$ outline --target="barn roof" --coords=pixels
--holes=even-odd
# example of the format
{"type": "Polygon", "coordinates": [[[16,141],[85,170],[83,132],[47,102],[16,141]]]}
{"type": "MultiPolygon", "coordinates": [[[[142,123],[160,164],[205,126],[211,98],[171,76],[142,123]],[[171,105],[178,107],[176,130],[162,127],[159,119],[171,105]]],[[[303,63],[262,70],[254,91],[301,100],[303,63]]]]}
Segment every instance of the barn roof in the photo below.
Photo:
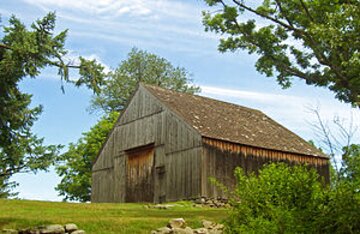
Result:
{"type": "Polygon", "coordinates": [[[270,118],[260,111],[234,104],[196,95],[186,94],[153,86],[142,84],[145,88],[171,110],[200,133],[204,137],[226,141],[251,146],[262,148],[307,155],[326,157],[323,153],[295,134],[270,118]]]}

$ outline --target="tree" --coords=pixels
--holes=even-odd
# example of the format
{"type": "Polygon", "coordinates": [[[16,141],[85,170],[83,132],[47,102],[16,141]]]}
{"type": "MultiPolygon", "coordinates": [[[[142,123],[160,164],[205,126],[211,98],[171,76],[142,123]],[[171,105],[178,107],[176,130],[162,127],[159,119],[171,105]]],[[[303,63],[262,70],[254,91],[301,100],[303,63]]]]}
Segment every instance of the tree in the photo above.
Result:
{"type": "Polygon", "coordinates": [[[58,158],[62,163],[56,166],[56,170],[59,176],[62,177],[61,182],[57,185],[56,190],[59,191],[59,195],[64,196],[64,200],[69,200],[73,201],[76,200],[82,202],[90,201],[91,191],[91,173],[92,165],[98,153],[115,123],[119,115],[119,112],[111,112],[108,116],[101,118],[101,120],[87,132],[83,133],[83,137],[78,140],[75,144],[71,143],[69,146],[67,151],[58,158]]]}
{"type": "Polygon", "coordinates": [[[29,30],[13,15],[9,20],[9,26],[3,26],[3,34],[0,40],[0,196],[7,197],[10,193],[10,189],[16,183],[9,183],[9,178],[16,173],[35,172],[39,170],[46,170],[52,163],[55,155],[57,154],[59,147],[54,145],[46,146],[43,143],[43,138],[39,138],[36,134],[32,133],[31,128],[39,116],[42,111],[42,106],[30,108],[31,100],[32,95],[22,92],[18,87],[19,82],[26,78],[34,78],[38,76],[43,68],[51,66],[59,68],[57,69],[62,81],[74,83],[77,86],[84,85],[98,92],[105,75],[103,73],[103,67],[94,60],[90,61],[80,57],[80,64],[76,65],[64,62],[67,51],[64,47],[67,32],[66,30],[56,35],[54,33],[56,17],[54,13],[49,13],[43,18],[38,20],[31,25],[31,30],[29,30]],[[69,76],[69,68],[74,68],[79,70],[80,78],[75,82],[70,81],[69,76]]]}
{"type": "Polygon", "coordinates": [[[256,64],[256,70],[268,77],[276,76],[278,83],[284,88],[290,87],[292,77],[298,77],[310,85],[326,87],[335,93],[337,99],[360,107],[360,5],[358,0],[341,0],[337,1],[329,0],[268,0],[253,2],[242,0],[204,0],[211,7],[220,6],[219,10],[212,12],[208,11],[203,13],[203,21],[206,31],[212,31],[223,35],[219,45],[220,52],[233,51],[240,49],[247,50],[249,54],[257,53],[258,57],[256,64]],[[247,16],[252,18],[246,21],[247,16]],[[239,15],[245,15],[244,19],[239,15]]]}
{"type": "Polygon", "coordinates": [[[343,148],[343,153],[342,157],[343,161],[343,166],[341,172],[342,176],[347,180],[355,184],[356,189],[360,191],[360,144],[352,144],[343,148]]]}
{"type": "Polygon", "coordinates": [[[316,118],[316,122],[310,124],[314,131],[317,141],[321,148],[330,158],[333,167],[331,171],[331,181],[336,184],[339,180],[343,180],[345,179],[352,182],[356,181],[360,182],[360,165],[358,162],[360,150],[360,145],[353,142],[357,135],[359,126],[358,123],[354,122],[354,117],[352,112],[348,119],[341,119],[337,116],[334,117],[332,121],[328,122],[323,119],[319,107],[309,107],[308,109],[310,113],[314,114],[316,118]]]}
{"type": "Polygon", "coordinates": [[[151,53],[134,48],[129,52],[126,60],[122,61],[116,70],[110,73],[109,77],[101,87],[100,95],[94,96],[91,102],[90,111],[100,110],[106,113],[114,111],[121,111],[125,106],[130,96],[134,91],[139,82],[155,85],[165,88],[175,90],[181,92],[194,93],[199,91],[198,87],[191,85],[191,81],[189,73],[183,67],[175,67],[167,60],[151,53]]]}
{"type": "Polygon", "coordinates": [[[102,146],[116,121],[119,111],[123,110],[131,95],[135,90],[136,86],[140,81],[148,84],[152,84],[182,92],[192,93],[197,92],[199,88],[190,84],[190,79],[187,71],[183,68],[175,67],[165,59],[144,51],[136,49],[132,49],[128,56],[127,60],[121,62],[118,68],[110,74],[105,83],[101,87],[101,91],[99,96],[93,96],[91,109],[104,111],[105,115],[89,132],[83,133],[83,137],[75,144],[70,144],[69,149],[63,154],[59,158],[61,165],[56,167],[57,172],[62,179],[56,188],[60,195],[66,200],[85,202],[90,200],[91,190],[91,175],[92,165],[102,146]]]}

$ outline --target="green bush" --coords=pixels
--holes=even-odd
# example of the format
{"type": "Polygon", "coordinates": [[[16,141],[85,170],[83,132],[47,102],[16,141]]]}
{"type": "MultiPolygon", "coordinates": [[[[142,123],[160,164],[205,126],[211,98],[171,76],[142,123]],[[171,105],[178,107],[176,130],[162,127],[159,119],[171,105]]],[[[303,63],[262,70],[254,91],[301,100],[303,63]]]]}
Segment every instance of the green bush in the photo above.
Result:
{"type": "Polygon", "coordinates": [[[233,207],[227,220],[226,225],[226,229],[227,233],[358,233],[360,230],[360,206],[359,197],[350,183],[345,183],[339,182],[336,187],[325,186],[321,181],[316,171],[305,166],[289,166],[283,163],[275,163],[264,166],[257,175],[253,174],[245,175],[244,171],[240,168],[235,169],[235,175],[237,179],[237,183],[236,188],[231,197],[230,201],[233,207]]]}

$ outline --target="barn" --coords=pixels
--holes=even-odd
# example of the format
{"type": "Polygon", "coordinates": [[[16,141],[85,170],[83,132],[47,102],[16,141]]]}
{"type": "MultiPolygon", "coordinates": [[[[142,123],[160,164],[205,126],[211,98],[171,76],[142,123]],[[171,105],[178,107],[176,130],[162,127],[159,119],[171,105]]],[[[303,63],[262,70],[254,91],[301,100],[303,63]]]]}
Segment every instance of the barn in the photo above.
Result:
{"type": "Polygon", "coordinates": [[[240,166],[247,172],[256,171],[264,164],[270,161],[282,161],[290,164],[305,163],[317,169],[320,175],[329,181],[329,158],[317,149],[298,136],[276,122],[260,111],[237,105],[195,95],[181,93],[143,84],[139,84],[131,99],[109,135],[93,165],[92,172],[92,202],[161,202],[204,197],[214,198],[222,196],[222,192],[209,182],[209,177],[214,177],[228,186],[233,186],[235,182],[233,174],[235,167],[240,166]]]}

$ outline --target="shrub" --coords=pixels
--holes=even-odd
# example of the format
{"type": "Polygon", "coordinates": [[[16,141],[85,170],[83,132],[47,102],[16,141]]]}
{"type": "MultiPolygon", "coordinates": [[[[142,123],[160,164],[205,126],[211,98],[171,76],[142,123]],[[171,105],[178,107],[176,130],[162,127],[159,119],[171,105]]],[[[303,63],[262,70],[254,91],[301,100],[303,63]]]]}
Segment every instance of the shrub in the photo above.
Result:
{"type": "Polygon", "coordinates": [[[289,166],[283,163],[275,163],[266,165],[257,175],[254,174],[246,175],[241,168],[236,168],[235,173],[237,184],[235,190],[231,196],[230,201],[233,207],[226,222],[226,229],[227,233],[354,233],[359,231],[360,213],[360,204],[356,190],[353,189],[350,183],[340,183],[335,187],[330,187],[322,183],[316,171],[306,166],[289,166]]]}

